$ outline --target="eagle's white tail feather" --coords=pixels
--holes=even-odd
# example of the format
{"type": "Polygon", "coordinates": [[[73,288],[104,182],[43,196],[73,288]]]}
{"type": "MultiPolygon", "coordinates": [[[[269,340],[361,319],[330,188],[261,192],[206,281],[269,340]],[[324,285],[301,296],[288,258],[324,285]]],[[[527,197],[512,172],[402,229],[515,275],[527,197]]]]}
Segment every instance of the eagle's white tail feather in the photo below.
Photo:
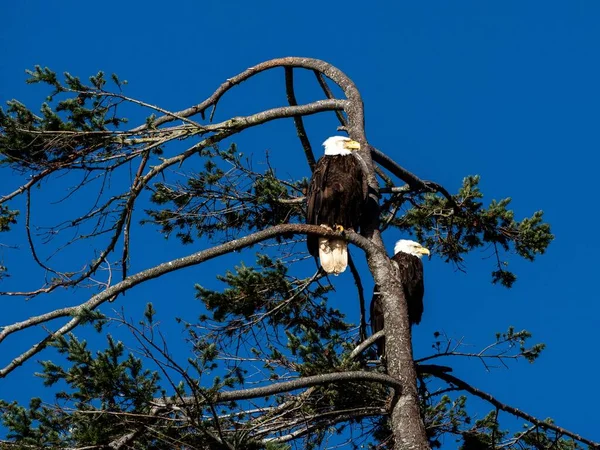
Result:
{"type": "Polygon", "coordinates": [[[346,241],[342,240],[331,240],[330,244],[333,249],[334,268],[333,272],[336,276],[340,273],[344,272],[348,264],[348,254],[347,245],[346,241]]]}
{"type": "Polygon", "coordinates": [[[319,240],[319,256],[321,265],[326,273],[333,273],[334,275],[338,275],[346,269],[348,262],[348,258],[347,243],[343,240],[325,238],[321,237],[319,240]]]}

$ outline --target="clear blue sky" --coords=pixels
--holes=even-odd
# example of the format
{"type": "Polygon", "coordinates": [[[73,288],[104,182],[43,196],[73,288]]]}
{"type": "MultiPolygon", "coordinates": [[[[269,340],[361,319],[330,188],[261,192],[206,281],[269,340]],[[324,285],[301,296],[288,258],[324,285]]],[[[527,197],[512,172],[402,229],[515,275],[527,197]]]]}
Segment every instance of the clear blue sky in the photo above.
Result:
{"type": "MultiPolygon", "coordinates": [[[[543,209],[556,237],[546,254],[532,264],[512,258],[510,262],[519,279],[511,291],[489,283],[492,264],[485,252],[469,256],[466,275],[435,259],[426,263],[426,309],[423,322],[414,332],[416,357],[429,354],[433,330],[442,330],[479,348],[510,325],[532,331],[535,339],[549,346],[535,365],[520,362],[489,372],[475,361],[457,366],[456,375],[518,408],[599,441],[600,435],[595,405],[600,399],[597,388],[596,334],[600,304],[596,287],[599,244],[594,230],[600,214],[591,197],[595,195],[600,137],[600,58],[600,3],[591,1],[419,2],[230,1],[132,2],[19,1],[5,4],[0,35],[0,102],[15,98],[34,108],[43,100],[41,89],[24,85],[24,70],[37,64],[83,77],[102,70],[128,80],[127,94],[174,111],[203,100],[225,79],[261,61],[280,56],[308,56],[327,60],[348,74],[358,86],[365,102],[367,135],[371,143],[423,178],[434,180],[454,191],[465,174],[480,174],[486,199],[512,197],[517,219],[543,209]]],[[[291,163],[300,151],[290,123],[234,139],[242,151],[260,156],[269,148],[279,174],[308,175],[305,165],[291,163]]],[[[284,104],[282,72],[233,91],[220,107],[221,118],[284,104]]],[[[209,278],[204,268],[196,268],[152,285],[155,305],[160,311],[173,296],[194,306],[192,283],[209,278]]],[[[30,374],[36,367],[30,363],[0,382],[0,399],[18,393],[21,400],[38,389],[30,374]]],[[[136,244],[149,258],[133,262],[137,270],[196,249],[171,249],[169,243],[149,241],[136,244]]],[[[42,298],[26,304],[17,299],[5,299],[1,325],[47,309],[42,298]]],[[[334,131],[335,121],[311,118],[307,125],[315,147],[334,131]]],[[[119,299],[132,315],[148,300],[129,295],[119,299]]],[[[15,347],[27,344],[13,342],[0,345],[1,366],[6,365],[15,347]]],[[[2,260],[17,273],[15,253],[2,249],[2,260]]],[[[350,275],[335,280],[353,294],[350,275]]],[[[0,177],[1,194],[17,181],[0,177]]],[[[239,259],[226,259],[210,269],[216,271],[239,259]]],[[[16,274],[5,286],[18,289],[20,277],[16,274]]],[[[400,235],[385,236],[389,250],[400,235]]],[[[313,100],[310,93],[299,90],[300,101],[313,100]]]]}

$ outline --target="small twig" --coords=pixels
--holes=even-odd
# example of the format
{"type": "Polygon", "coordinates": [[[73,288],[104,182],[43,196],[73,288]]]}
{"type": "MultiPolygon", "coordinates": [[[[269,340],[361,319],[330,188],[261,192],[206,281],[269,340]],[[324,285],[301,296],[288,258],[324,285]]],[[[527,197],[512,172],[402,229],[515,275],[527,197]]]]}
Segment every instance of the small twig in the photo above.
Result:
{"type": "Polygon", "coordinates": [[[99,97],[109,97],[118,98],[131,103],[157,111],[167,116],[171,116],[173,120],[180,120],[202,130],[202,125],[182,115],[177,114],[159,107],[124,95],[119,93],[115,93],[102,90],[89,90],[83,91],[72,89],[64,89],[65,92],[69,92],[89,95],[93,95],[99,97]]]}
{"type": "Polygon", "coordinates": [[[32,256],[35,262],[41,267],[47,271],[56,275],[63,278],[62,274],[61,274],[42,263],[38,256],[31,234],[30,226],[31,214],[31,190],[27,188],[26,193],[26,203],[25,226],[26,234],[32,256]]]}
{"type": "MultiPolygon", "coordinates": [[[[130,233],[130,227],[133,214],[133,204],[128,203],[127,214],[123,230],[123,241],[122,264],[122,279],[127,278],[127,272],[129,255],[130,233]]],[[[135,191],[143,176],[143,172],[150,156],[150,151],[146,150],[143,155],[132,184],[132,191],[135,191]]]]}

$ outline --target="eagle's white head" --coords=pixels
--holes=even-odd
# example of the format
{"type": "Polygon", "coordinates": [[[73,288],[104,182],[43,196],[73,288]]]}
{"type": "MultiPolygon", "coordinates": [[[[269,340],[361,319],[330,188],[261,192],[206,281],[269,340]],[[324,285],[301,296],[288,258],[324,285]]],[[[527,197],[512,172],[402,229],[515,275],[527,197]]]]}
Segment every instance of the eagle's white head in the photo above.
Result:
{"type": "Polygon", "coordinates": [[[394,249],[394,255],[401,252],[409,254],[420,258],[424,255],[430,255],[430,251],[422,246],[418,243],[414,241],[402,239],[396,242],[394,249]]]}
{"type": "Polygon", "coordinates": [[[334,136],[330,137],[323,142],[323,146],[325,147],[325,155],[329,156],[342,155],[350,155],[353,150],[360,150],[360,145],[358,142],[354,141],[347,137],[341,136],[334,136]]]}

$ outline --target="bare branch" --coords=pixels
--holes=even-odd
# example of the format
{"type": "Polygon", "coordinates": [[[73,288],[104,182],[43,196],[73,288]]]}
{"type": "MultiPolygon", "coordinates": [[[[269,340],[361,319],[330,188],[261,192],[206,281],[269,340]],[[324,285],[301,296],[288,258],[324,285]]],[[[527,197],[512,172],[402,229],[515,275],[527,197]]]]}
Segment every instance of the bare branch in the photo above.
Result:
{"type": "MultiPolygon", "coordinates": [[[[388,375],[375,372],[357,371],[348,371],[317,375],[299,378],[295,380],[272,384],[262,387],[253,388],[220,392],[211,400],[215,403],[244,400],[261,397],[292,391],[303,388],[337,382],[366,381],[377,382],[393,388],[399,392],[402,388],[401,384],[394,378],[388,375]]],[[[167,406],[173,404],[170,400],[156,399],[155,402],[158,406],[167,406]]],[[[187,397],[184,400],[185,404],[195,401],[193,398],[187,397]]]]}
{"type": "MultiPolygon", "coordinates": [[[[360,101],[360,95],[356,87],[348,77],[342,72],[327,62],[311,58],[291,57],[285,57],[266,61],[248,69],[229,79],[225,82],[209,97],[199,104],[181,111],[157,118],[153,123],[154,126],[159,126],[165,123],[175,120],[173,116],[182,117],[189,117],[199,113],[203,114],[207,108],[213,107],[213,112],[211,115],[211,121],[214,114],[214,109],[222,96],[228,91],[235,86],[264,71],[279,67],[297,67],[320,72],[337,83],[344,91],[348,99],[354,102],[359,101],[362,112],[362,101],[360,101]]],[[[131,130],[135,132],[139,132],[146,129],[149,125],[145,124],[131,130]]]]}
{"type": "Polygon", "coordinates": [[[30,180],[25,184],[21,186],[17,189],[11,193],[4,196],[0,198],[0,205],[28,190],[35,184],[54,171],[55,169],[48,168],[44,170],[38,174],[32,176],[30,180]]]}
{"type": "Polygon", "coordinates": [[[380,338],[385,336],[385,330],[380,330],[370,336],[362,342],[353,350],[349,356],[349,359],[355,359],[359,355],[366,349],[372,345],[380,338]]]}
{"type": "Polygon", "coordinates": [[[286,435],[277,437],[264,439],[264,442],[275,442],[279,443],[288,442],[327,426],[330,427],[336,424],[350,420],[355,420],[361,417],[382,416],[387,414],[386,408],[376,407],[368,407],[364,408],[355,408],[350,410],[332,411],[303,417],[302,422],[305,426],[286,435]]]}

